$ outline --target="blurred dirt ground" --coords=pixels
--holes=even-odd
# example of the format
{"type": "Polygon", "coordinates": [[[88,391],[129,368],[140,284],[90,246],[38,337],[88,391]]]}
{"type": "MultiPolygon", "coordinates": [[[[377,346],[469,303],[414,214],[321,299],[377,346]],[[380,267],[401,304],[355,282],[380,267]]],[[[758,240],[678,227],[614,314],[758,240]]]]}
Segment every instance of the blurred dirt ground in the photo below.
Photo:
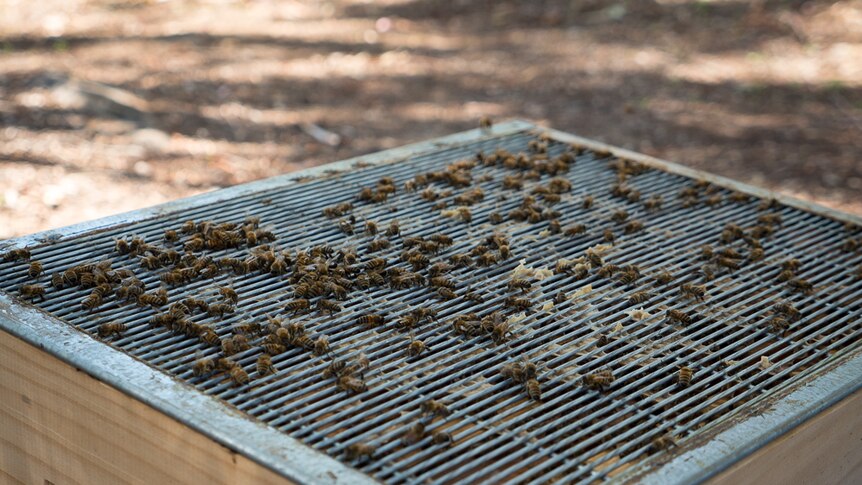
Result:
{"type": "Polygon", "coordinates": [[[482,114],[498,119],[522,118],[862,214],[862,1],[603,0],[485,1],[468,0],[310,1],[0,0],[0,238],[48,229],[474,127],[482,114]]]}

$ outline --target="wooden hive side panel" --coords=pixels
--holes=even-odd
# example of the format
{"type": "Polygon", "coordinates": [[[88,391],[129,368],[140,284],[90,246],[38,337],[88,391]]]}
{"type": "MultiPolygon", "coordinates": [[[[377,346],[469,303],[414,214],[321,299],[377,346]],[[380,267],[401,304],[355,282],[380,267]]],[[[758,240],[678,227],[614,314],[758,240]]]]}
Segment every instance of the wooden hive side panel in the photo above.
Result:
{"type": "Polygon", "coordinates": [[[151,407],[101,382],[43,351],[5,332],[0,331],[0,471],[0,482],[10,481],[36,484],[157,483],[168,484],[201,483],[224,484],[258,483],[265,484],[284,484],[289,482],[278,474],[219,444],[151,407]]]}

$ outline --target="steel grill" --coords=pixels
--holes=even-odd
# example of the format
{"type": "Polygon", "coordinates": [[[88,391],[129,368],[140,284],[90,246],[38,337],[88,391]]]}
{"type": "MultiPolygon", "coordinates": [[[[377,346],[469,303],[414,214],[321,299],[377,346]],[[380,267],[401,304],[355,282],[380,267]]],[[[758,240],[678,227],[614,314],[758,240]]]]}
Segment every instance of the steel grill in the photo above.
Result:
{"type": "MultiPolygon", "coordinates": [[[[547,184],[551,176],[527,182],[522,193],[500,189],[501,178],[515,172],[500,166],[475,166],[472,186],[456,190],[448,199],[477,186],[485,191],[485,199],[471,206],[471,224],[446,217],[403,185],[419,173],[443,170],[448,164],[500,149],[524,153],[540,131],[518,124],[519,129],[486,131],[461,142],[443,144],[397,159],[280,183],[207,204],[192,204],[142,220],[116,223],[28,248],[45,269],[41,282],[77,264],[112,259],[114,269],[131,269],[151,290],[159,287],[162,270],[144,270],[137,260],[114,253],[114,239],[135,236],[159,244],[165,229],[178,229],[186,220],[242,223],[251,214],[276,235],[276,248],[295,250],[321,245],[356,247],[361,261],[384,256],[392,266],[409,267],[399,259],[404,237],[448,233],[456,243],[431,261],[466,252],[495,232],[505,233],[511,240],[512,257],[491,266],[451,270],[458,298],[440,301],[428,286],[397,290],[384,285],[350,292],[342,311],[327,316],[316,312],[293,317],[281,307],[294,296],[285,276],[227,273],[169,288],[169,304],[191,296],[214,299],[212,288],[230,284],[240,296],[235,311],[220,319],[197,313],[190,320],[214,326],[223,339],[242,321],[263,321],[277,315],[304,322],[310,335],[327,335],[338,359],[368,356],[367,391],[349,395],[321,376],[330,360],[295,347],[273,357],[276,374],[260,378],[253,369],[261,348],[255,345],[234,357],[252,377],[249,385],[235,386],[222,374],[196,378],[190,368],[198,357],[218,357],[218,349],[148,323],[162,309],[124,304],[109,296],[94,312],[80,309],[90,290],[49,288],[38,308],[98,338],[98,325],[115,320],[127,325],[121,337],[105,342],[286,434],[383,482],[579,483],[628,476],[715,434],[721,425],[804,381],[818,369],[854,354],[860,347],[862,303],[862,252],[841,247],[846,240],[862,238],[861,228],[780,203],[767,211],[759,209],[760,199],[732,203],[732,190],[714,185],[720,204],[687,206],[677,194],[694,183],[690,177],[653,168],[629,179],[628,184],[646,197],[661,195],[665,205],[654,212],[608,193],[618,177],[610,165],[615,156],[591,150],[581,152],[565,176],[573,188],[556,206],[563,228],[580,222],[588,231],[575,237],[547,233],[548,221],[489,223],[489,213],[509,214],[537,184],[547,184]],[[473,311],[482,316],[499,308],[512,292],[506,287],[517,266],[552,269],[559,259],[575,259],[602,244],[604,228],[614,228],[617,240],[603,255],[605,264],[638,265],[644,274],[634,285],[624,285],[591,272],[583,279],[559,273],[535,282],[528,296],[535,304],[506,343],[497,345],[485,336],[465,337],[452,333],[452,319],[473,311]],[[702,278],[702,246],[723,247],[720,236],[728,222],[751,228],[763,214],[775,213],[783,219],[773,235],[762,239],[764,258],[733,271],[718,271],[711,282],[702,278]],[[431,398],[445,403],[452,415],[429,422],[428,431],[447,431],[455,440],[451,447],[432,444],[430,436],[410,446],[401,442],[405,429],[421,418],[420,405],[431,398]],[[503,365],[524,359],[538,364],[542,396],[539,403],[499,373],[503,365]],[[402,232],[389,249],[369,254],[361,223],[373,219],[382,227],[399,220],[402,232]],[[394,178],[399,190],[384,203],[356,203],[355,194],[386,176],[394,178]],[[766,326],[779,299],[791,302],[802,314],[782,336],[766,326]],[[355,235],[344,234],[322,209],[352,201],[357,222],[355,235]],[[425,322],[411,334],[395,329],[396,319],[419,307],[437,308],[437,322],[425,322]],[[801,263],[796,275],[815,285],[810,294],[795,291],[777,280],[783,262],[793,257],[801,263]],[[616,379],[605,392],[582,387],[583,375],[611,368],[616,379]],[[643,231],[627,234],[610,217],[621,208],[645,225],[643,231]],[[376,446],[373,459],[350,461],[344,451],[357,442],[376,446]],[[356,324],[358,317],[370,312],[386,314],[387,324],[373,330],[356,324]],[[703,301],[686,298],[678,290],[682,283],[704,284],[708,295],[703,301]],[[665,312],[676,307],[699,317],[686,326],[667,321],[665,312]],[[404,350],[410,339],[423,340],[428,349],[417,358],[405,358],[404,350]],[[683,365],[695,370],[690,386],[677,385],[677,371],[683,365]],[[668,450],[655,450],[654,439],[670,435],[677,444],[668,450]],[[670,285],[656,285],[651,278],[665,270],[676,277],[670,285]],[[569,297],[546,310],[539,309],[561,291],[569,297]],[[650,292],[644,302],[633,304],[628,299],[642,289],[650,292]],[[462,297],[468,290],[485,296],[480,303],[462,297]],[[594,208],[582,209],[582,198],[594,195],[594,208]]],[[[0,290],[17,297],[23,284],[32,283],[24,262],[0,262],[0,290]]],[[[547,151],[551,158],[566,152],[571,145],[553,134],[547,151]]],[[[248,256],[249,248],[205,252],[215,258],[248,256]]]]}

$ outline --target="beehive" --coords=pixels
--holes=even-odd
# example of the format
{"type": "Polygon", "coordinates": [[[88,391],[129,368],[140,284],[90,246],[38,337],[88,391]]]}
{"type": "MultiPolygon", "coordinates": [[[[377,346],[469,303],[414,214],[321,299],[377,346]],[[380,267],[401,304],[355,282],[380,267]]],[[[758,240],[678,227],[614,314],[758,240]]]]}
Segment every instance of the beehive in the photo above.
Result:
{"type": "Polygon", "coordinates": [[[662,482],[728,479],[791,452],[807,456],[782,465],[782,472],[844,478],[859,474],[860,454],[841,430],[856,429],[862,361],[859,357],[862,278],[862,231],[856,218],[664,162],[522,122],[511,122],[203,195],[141,211],[4,242],[0,254],[27,247],[30,258],[0,263],[0,323],[3,329],[4,376],[3,469],[8,476],[26,481],[166,479],[322,483],[580,482],[641,480],[662,482]],[[222,342],[240,333],[249,342],[231,357],[248,376],[248,383],[232,381],[228,372],[193,373],[195,361],[225,357],[222,342]],[[103,273],[119,274],[92,309],[81,307],[94,286],[62,274],[71,268],[110,260],[103,273]],[[230,306],[224,315],[189,308],[182,325],[153,319],[189,297],[230,306]],[[269,338],[265,326],[301,324],[310,340],[327,337],[331,350],[320,353],[300,341],[269,338]],[[370,365],[352,374],[364,387],[351,392],[326,373],[334,360],[356,365],[365,357],[370,365]],[[117,293],[132,273],[152,296],[165,287],[167,301],[146,305],[117,293]],[[535,364],[538,397],[505,368],[535,364]],[[445,263],[453,298],[431,283],[433,264],[445,263]],[[821,428],[833,431],[828,450],[803,446],[821,428]],[[259,375],[256,362],[262,353],[272,353],[274,375],[259,375]],[[237,240],[210,243],[209,235],[224,223],[237,240]],[[422,410],[432,398],[447,406],[447,416],[430,416],[422,410]],[[200,261],[202,265],[181,282],[164,276],[200,261]],[[299,293],[299,284],[321,280],[324,295],[299,293]],[[145,241],[140,254],[127,254],[115,241],[145,241]],[[374,447],[373,456],[353,458],[347,451],[359,444],[374,447]],[[45,285],[44,298],[21,295],[26,284],[45,285]],[[418,309],[435,310],[409,328],[405,318],[418,309]],[[101,324],[122,323],[120,335],[98,335],[101,324]],[[601,371],[614,375],[608,385],[589,385],[601,371]],[[155,260],[172,249],[195,258],[155,260]],[[221,340],[206,343],[200,328],[211,328],[221,340]],[[435,236],[452,237],[452,244],[424,245],[435,236]],[[235,304],[218,291],[224,286],[237,291],[235,304]],[[680,367],[692,370],[691,383],[679,382],[680,367]],[[421,341],[426,349],[412,357],[406,348],[421,341]],[[41,276],[27,275],[34,260],[44,267],[41,276]],[[451,436],[453,443],[435,443],[434,433],[451,436]],[[165,230],[178,231],[177,242],[164,241],[165,230]],[[406,434],[419,422],[425,430],[414,438],[406,434]],[[368,315],[380,315],[381,325],[365,325],[368,315]],[[323,309],[320,299],[332,300],[339,308],[323,309]],[[365,231],[368,220],[377,224],[378,235],[365,231]],[[401,233],[385,234],[395,220],[401,233]],[[525,288],[513,287],[512,279],[525,279],[525,288]]]}

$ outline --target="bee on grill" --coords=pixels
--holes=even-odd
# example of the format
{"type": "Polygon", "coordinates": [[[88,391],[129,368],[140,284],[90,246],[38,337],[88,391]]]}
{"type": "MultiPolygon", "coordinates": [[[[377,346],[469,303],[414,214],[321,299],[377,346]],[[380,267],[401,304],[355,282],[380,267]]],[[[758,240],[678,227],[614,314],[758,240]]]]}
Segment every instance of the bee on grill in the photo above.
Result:
{"type": "Polygon", "coordinates": [[[396,236],[400,234],[400,226],[398,221],[397,220],[395,221],[391,221],[386,231],[386,236],[391,237],[396,236]]]}
{"type": "Polygon", "coordinates": [[[529,310],[532,306],[532,301],[526,298],[508,297],[504,301],[504,306],[518,310],[529,310]]]}
{"type": "Polygon", "coordinates": [[[361,443],[357,443],[349,446],[345,449],[345,456],[347,460],[352,461],[358,460],[364,458],[371,459],[376,452],[376,448],[370,445],[361,443]]]}
{"type": "Polygon", "coordinates": [[[183,247],[185,251],[198,252],[204,249],[206,242],[202,236],[198,234],[186,241],[183,247]]]}
{"type": "Polygon", "coordinates": [[[179,240],[179,236],[176,230],[173,230],[169,229],[164,231],[164,238],[165,242],[172,243],[176,242],[179,240]]]}
{"type": "Polygon", "coordinates": [[[591,250],[586,250],[585,255],[593,268],[599,268],[605,263],[599,254],[591,250]]]}
{"type": "Polygon", "coordinates": [[[295,299],[285,304],[284,309],[287,311],[291,312],[295,315],[301,312],[308,310],[310,305],[309,300],[302,298],[304,299],[295,299]]]}
{"type": "Polygon", "coordinates": [[[375,252],[389,248],[391,244],[389,240],[385,239],[375,239],[370,241],[368,245],[368,251],[375,252]]]}
{"type": "Polygon", "coordinates": [[[422,422],[417,422],[410,426],[404,433],[402,437],[402,444],[407,445],[412,445],[417,443],[423,439],[426,435],[426,431],[425,426],[422,422]]]}
{"type": "Polygon", "coordinates": [[[238,302],[239,298],[238,293],[232,288],[224,286],[218,288],[218,292],[225,300],[225,301],[229,302],[234,305],[238,302]]]}
{"type": "Polygon", "coordinates": [[[208,304],[207,313],[210,316],[216,316],[222,318],[225,314],[230,313],[234,311],[234,307],[226,303],[208,304]]]}
{"type": "Polygon", "coordinates": [[[451,265],[443,262],[439,262],[432,265],[428,268],[428,272],[429,276],[433,277],[440,276],[446,273],[452,269],[451,265]]]}
{"type": "MultiPolygon", "coordinates": [[[[95,291],[94,291],[80,303],[83,310],[91,311],[100,305],[101,305],[103,299],[101,294],[95,291]]],[[[22,291],[23,294],[23,288],[22,291]]]]}
{"type": "Polygon", "coordinates": [[[368,386],[361,379],[348,375],[343,375],[337,378],[336,385],[338,388],[348,393],[354,394],[366,391],[368,386]]]}
{"type": "Polygon", "coordinates": [[[375,327],[380,326],[384,324],[385,320],[384,316],[379,314],[364,314],[358,318],[357,323],[364,326],[369,327],[375,327]]]}
{"type": "Polygon", "coordinates": [[[54,288],[61,289],[65,287],[65,284],[62,273],[53,273],[51,279],[51,284],[54,288]]]}
{"type": "Polygon", "coordinates": [[[708,245],[705,245],[701,247],[700,259],[705,260],[709,260],[713,258],[714,256],[714,251],[712,247],[708,245]]]}
{"type": "Polygon", "coordinates": [[[545,194],[541,197],[545,203],[549,205],[553,205],[558,203],[561,202],[562,198],[559,194],[549,193],[550,194],[545,194]]]}
{"type": "Polygon", "coordinates": [[[38,278],[43,272],[43,266],[41,262],[37,261],[32,261],[29,266],[28,271],[28,276],[34,279],[38,278]]]}
{"type": "Polygon", "coordinates": [[[852,238],[848,238],[842,243],[841,250],[845,252],[855,252],[859,247],[859,242],[858,242],[852,238]]]}
{"type": "Polygon", "coordinates": [[[569,237],[574,237],[585,233],[587,229],[584,224],[576,224],[569,227],[565,230],[565,235],[569,237]]]}
{"type": "Polygon", "coordinates": [[[746,203],[751,199],[748,195],[738,192],[733,192],[727,197],[731,202],[740,203],[746,203]]]}
{"type": "Polygon", "coordinates": [[[529,280],[521,278],[517,278],[509,281],[508,286],[509,290],[518,289],[525,292],[532,288],[532,282],[529,280]]]}
{"type": "Polygon", "coordinates": [[[677,376],[677,383],[682,386],[687,387],[691,384],[692,376],[693,378],[693,373],[692,369],[686,366],[682,366],[679,370],[677,376]]]}
{"type": "Polygon", "coordinates": [[[795,278],[788,281],[788,285],[793,289],[806,294],[810,294],[814,291],[814,285],[807,280],[802,278],[795,278]]]}
{"type": "Polygon", "coordinates": [[[705,300],[706,294],[706,288],[702,285],[683,284],[680,286],[680,290],[683,295],[690,298],[701,301],[705,300]]]}
{"type": "Polygon", "coordinates": [[[236,332],[249,335],[257,335],[261,333],[263,329],[260,323],[254,322],[247,322],[241,322],[234,327],[236,332]]]}
{"type": "Polygon", "coordinates": [[[280,343],[276,342],[272,340],[265,340],[261,346],[264,352],[271,355],[277,355],[282,353],[287,350],[286,346],[280,343]]]}
{"type": "Polygon", "coordinates": [[[321,336],[314,340],[314,344],[313,353],[316,355],[321,356],[326,354],[330,352],[330,345],[328,340],[325,336],[321,336]]]}
{"type": "Polygon", "coordinates": [[[643,205],[646,210],[651,211],[660,210],[662,206],[663,200],[661,195],[654,195],[644,202],[643,205]]]}
{"type": "Polygon", "coordinates": [[[723,248],[716,252],[719,257],[723,257],[731,259],[743,259],[743,255],[734,249],[729,247],[727,248],[723,248]]]}
{"type": "Polygon", "coordinates": [[[792,271],[798,271],[801,267],[801,262],[797,259],[793,259],[787,260],[781,263],[782,269],[792,271]]]}
{"type": "Polygon", "coordinates": [[[236,365],[229,370],[228,373],[231,382],[235,385],[246,385],[249,381],[249,377],[246,371],[240,366],[236,365]]]}
{"type": "Polygon", "coordinates": [[[274,260],[270,266],[270,273],[277,275],[282,275],[288,272],[288,263],[283,257],[279,257],[274,260]]]}
{"type": "Polygon", "coordinates": [[[690,324],[692,321],[692,317],[687,313],[683,311],[675,309],[669,309],[666,314],[667,319],[677,323],[686,324],[690,324]]]}
{"type": "Polygon", "coordinates": [[[455,240],[450,236],[446,234],[440,233],[432,234],[428,239],[433,241],[442,246],[450,246],[455,244],[455,240]]]}
{"type": "Polygon", "coordinates": [[[509,245],[500,245],[498,249],[499,250],[500,258],[505,260],[511,257],[511,250],[509,245]]]}
{"type": "Polygon", "coordinates": [[[720,257],[715,259],[715,264],[722,267],[726,268],[730,270],[736,270],[740,269],[740,264],[733,259],[725,257],[720,257]]]}
{"type": "Polygon", "coordinates": [[[354,233],[354,229],[353,224],[352,224],[347,220],[342,219],[338,223],[338,227],[342,232],[346,234],[351,235],[354,233]]]}
{"type": "Polygon", "coordinates": [[[786,282],[794,278],[795,276],[794,272],[792,270],[786,269],[782,271],[777,275],[777,280],[780,282],[786,282]]]}
{"type": "Polygon", "coordinates": [[[525,382],[525,387],[528,397],[532,400],[537,401],[541,401],[541,391],[540,386],[538,380],[534,379],[530,379],[525,382]]]}
{"type": "Polygon", "coordinates": [[[468,223],[468,224],[472,222],[472,213],[470,209],[466,207],[457,207],[457,213],[458,217],[464,222],[468,223]]]}
{"type": "Polygon", "coordinates": [[[221,346],[221,341],[217,333],[211,328],[207,327],[198,337],[201,342],[213,346],[221,346]]]}
{"type": "Polygon", "coordinates": [[[222,353],[227,356],[233,355],[240,352],[250,349],[247,339],[244,335],[238,334],[232,337],[228,337],[221,340],[222,353]]]}
{"type": "Polygon", "coordinates": [[[433,417],[437,416],[447,418],[450,414],[450,412],[446,406],[442,403],[436,400],[432,399],[421,404],[421,410],[424,415],[429,415],[433,417]]]}
{"type": "Polygon", "coordinates": [[[640,231],[644,229],[644,225],[641,221],[632,220],[625,224],[624,229],[624,234],[632,234],[640,231]]]}
{"type": "Polygon", "coordinates": [[[665,450],[670,448],[676,445],[676,444],[673,438],[667,435],[664,435],[659,437],[655,438],[651,441],[650,450],[654,452],[665,450]]]}
{"type": "Polygon", "coordinates": [[[640,304],[648,301],[651,296],[647,291],[637,291],[629,296],[628,300],[629,304],[640,304]]]}
{"type": "Polygon", "coordinates": [[[615,378],[611,370],[603,370],[595,373],[588,374],[583,377],[582,382],[585,387],[597,390],[603,390],[608,388],[612,384],[615,378]]]}
{"type": "Polygon", "coordinates": [[[705,206],[713,207],[720,204],[724,198],[719,194],[708,197],[704,202],[705,206]]]}
{"type": "Polygon", "coordinates": [[[256,365],[256,371],[259,376],[265,376],[270,375],[275,373],[276,371],[274,366],[270,355],[266,354],[262,354],[257,358],[256,365]]]}
{"type": "Polygon", "coordinates": [[[368,220],[370,221],[366,221],[365,226],[365,232],[369,235],[376,235],[378,232],[378,228],[377,224],[373,221],[368,220]]]}
{"type": "Polygon", "coordinates": [[[158,269],[161,265],[161,261],[159,260],[158,256],[152,255],[141,257],[140,262],[141,267],[150,270],[158,269]]]}
{"type": "Polygon", "coordinates": [[[468,254],[458,253],[450,256],[449,260],[452,265],[456,268],[468,268],[472,266],[472,258],[468,254]]]}
{"type": "Polygon", "coordinates": [[[488,219],[490,223],[495,224],[501,224],[503,221],[503,216],[498,212],[492,212],[488,214],[488,219]]]}
{"type": "Polygon", "coordinates": [[[15,249],[8,252],[3,255],[3,262],[13,262],[21,260],[25,261],[30,259],[31,255],[30,251],[27,249],[15,249]]]}
{"type": "Polygon", "coordinates": [[[194,376],[199,377],[212,373],[215,369],[215,363],[212,359],[204,358],[199,357],[192,366],[192,372],[194,376]]]}
{"type": "Polygon", "coordinates": [[[124,323],[113,321],[115,322],[111,322],[100,324],[98,328],[98,333],[100,337],[105,338],[112,336],[119,336],[127,329],[124,323]]]}
{"type": "Polygon", "coordinates": [[[780,214],[772,213],[774,214],[765,214],[758,216],[758,222],[762,224],[771,225],[775,225],[782,226],[782,218],[780,214]]]}
{"type": "Polygon", "coordinates": [[[674,278],[672,274],[666,271],[664,271],[659,273],[654,276],[654,280],[659,284],[665,285],[668,284],[674,280],[674,278]]]}
{"type": "Polygon", "coordinates": [[[436,290],[436,295],[440,298],[444,300],[448,300],[453,299],[457,297],[456,293],[450,289],[445,287],[441,287],[436,290]]]}
{"type": "Polygon", "coordinates": [[[589,209],[593,207],[594,203],[594,197],[590,195],[585,195],[583,199],[582,200],[582,204],[581,204],[583,209],[589,209]]]}
{"type": "Polygon", "coordinates": [[[487,267],[497,263],[497,258],[495,254],[489,251],[484,253],[480,255],[476,258],[476,265],[483,267],[487,267]]]}
{"type": "Polygon", "coordinates": [[[339,312],[342,310],[342,306],[338,302],[333,300],[322,299],[317,302],[317,307],[319,311],[325,312],[330,314],[339,312]]]}
{"type": "Polygon", "coordinates": [[[443,288],[455,289],[457,285],[453,281],[443,276],[438,276],[430,278],[429,283],[431,286],[443,288]]]}
{"type": "Polygon", "coordinates": [[[509,339],[512,334],[512,332],[508,323],[504,321],[502,321],[493,325],[491,330],[491,334],[493,341],[497,344],[501,344],[509,340],[509,339]]]}
{"type": "Polygon", "coordinates": [[[764,257],[764,249],[756,247],[749,252],[748,256],[748,260],[754,262],[762,260],[764,257]]]}
{"type": "Polygon", "coordinates": [[[801,316],[801,312],[790,303],[782,301],[778,303],[773,307],[774,311],[775,311],[784,315],[789,319],[793,321],[798,320],[801,316]]]}
{"type": "Polygon", "coordinates": [[[766,323],[771,331],[779,335],[783,335],[789,328],[789,323],[785,317],[779,316],[774,316],[766,323]]]}
{"type": "Polygon", "coordinates": [[[629,217],[629,216],[628,212],[622,209],[621,209],[614,212],[611,217],[611,221],[619,223],[625,222],[629,217]]]}

